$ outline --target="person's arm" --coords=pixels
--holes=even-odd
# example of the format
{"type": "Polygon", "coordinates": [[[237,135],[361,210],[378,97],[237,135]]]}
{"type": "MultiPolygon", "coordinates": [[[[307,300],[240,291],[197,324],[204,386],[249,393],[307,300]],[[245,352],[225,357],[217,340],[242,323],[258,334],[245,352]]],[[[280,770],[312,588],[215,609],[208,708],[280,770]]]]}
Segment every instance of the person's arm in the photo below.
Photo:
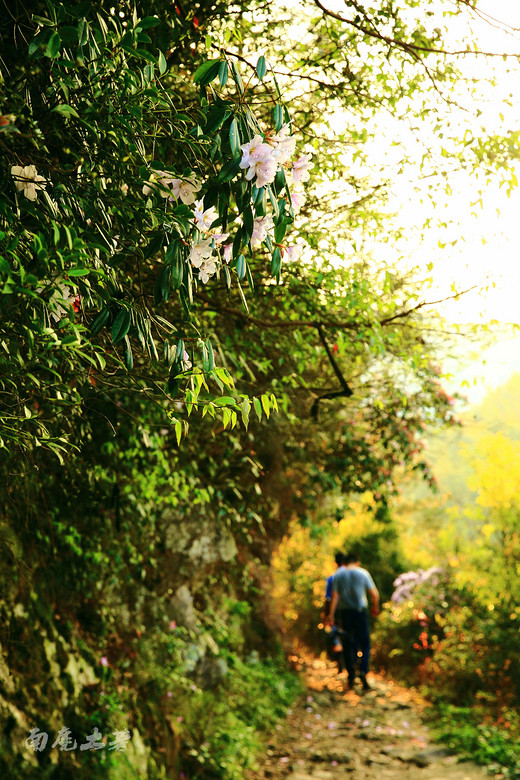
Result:
{"type": "Polygon", "coordinates": [[[330,607],[328,615],[325,620],[327,625],[334,625],[334,617],[337,604],[338,600],[338,591],[333,591],[330,603],[330,607]]]}
{"type": "Polygon", "coordinates": [[[326,587],[325,598],[322,613],[322,619],[326,619],[330,613],[330,606],[332,594],[333,582],[333,577],[332,575],[326,579],[326,587]]]}
{"type": "Polygon", "coordinates": [[[379,614],[379,592],[375,586],[368,589],[368,594],[370,598],[371,602],[371,615],[375,617],[379,614]]]}

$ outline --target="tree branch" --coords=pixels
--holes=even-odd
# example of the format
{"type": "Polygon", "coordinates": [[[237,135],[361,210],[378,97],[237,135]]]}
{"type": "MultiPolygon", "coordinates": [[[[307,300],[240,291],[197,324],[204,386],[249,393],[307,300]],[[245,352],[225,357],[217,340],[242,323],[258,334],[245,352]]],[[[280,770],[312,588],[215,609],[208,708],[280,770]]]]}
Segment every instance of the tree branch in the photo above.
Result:
{"type": "MultiPolygon", "coordinates": [[[[399,48],[416,58],[418,57],[419,53],[432,53],[453,56],[467,55],[469,54],[481,56],[500,57],[504,56],[504,52],[487,52],[469,49],[449,51],[444,49],[422,46],[416,44],[410,43],[386,36],[381,33],[376,29],[371,29],[351,19],[346,18],[335,12],[330,9],[326,8],[320,0],[312,0],[316,6],[328,16],[351,26],[366,35],[386,43],[391,46],[399,48]]],[[[520,55],[506,55],[518,59],[520,55]]],[[[472,10],[476,10],[471,6],[472,10]]]]}

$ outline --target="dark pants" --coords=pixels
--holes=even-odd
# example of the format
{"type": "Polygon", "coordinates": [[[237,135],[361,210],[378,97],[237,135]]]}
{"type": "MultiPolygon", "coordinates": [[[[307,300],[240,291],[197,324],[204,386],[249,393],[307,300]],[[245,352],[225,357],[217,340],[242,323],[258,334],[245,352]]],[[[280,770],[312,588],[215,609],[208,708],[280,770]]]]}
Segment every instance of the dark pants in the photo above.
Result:
{"type": "Polygon", "coordinates": [[[368,611],[365,609],[361,610],[349,609],[343,609],[338,611],[337,618],[344,635],[344,660],[349,679],[353,680],[355,676],[356,665],[359,651],[361,654],[359,671],[361,676],[366,676],[369,667],[370,641],[368,611]]]}

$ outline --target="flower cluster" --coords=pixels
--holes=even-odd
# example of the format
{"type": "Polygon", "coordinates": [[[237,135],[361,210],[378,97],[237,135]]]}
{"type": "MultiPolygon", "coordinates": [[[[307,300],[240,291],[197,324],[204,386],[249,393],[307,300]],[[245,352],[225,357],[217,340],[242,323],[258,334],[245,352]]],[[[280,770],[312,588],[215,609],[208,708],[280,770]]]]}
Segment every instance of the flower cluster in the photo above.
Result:
{"type": "Polygon", "coordinates": [[[296,139],[289,134],[289,125],[285,124],[278,133],[266,141],[259,134],[255,135],[251,141],[241,145],[242,157],[240,163],[240,168],[246,170],[245,179],[253,182],[259,188],[271,184],[275,179],[277,172],[281,167],[285,167],[285,174],[287,182],[294,187],[291,196],[292,206],[295,212],[299,211],[306,200],[301,185],[310,179],[309,169],[311,165],[310,155],[301,155],[292,163],[292,167],[287,166],[295,152],[296,139]]]}
{"type": "Polygon", "coordinates": [[[157,192],[162,197],[171,200],[175,199],[180,200],[186,205],[192,205],[196,199],[196,195],[200,190],[202,186],[193,175],[186,179],[175,178],[170,172],[159,170],[154,170],[151,174],[148,183],[143,186],[142,191],[145,196],[157,192]]]}
{"type": "Polygon", "coordinates": [[[413,591],[425,582],[430,581],[431,585],[436,586],[438,583],[438,575],[442,574],[442,569],[438,567],[430,567],[429,569],[406,572],[397,577],[393,584],[395,589],[391,598],[392,602],[398,604],[407,601],[413,600],[413,591]]]}
{"type": "Polygon", "coordinates": [[[216,255],[228,237],[228,234],[219,232],[218,228],[213,228],[214,223],[219,219],[218,213],[214,207],[204,209],[204,199],[195,202],[194,214],[196,227],[200,238],[192,244],[189,257],[192,266],[198,269],[200,281],[204,284],[217,272],[217,259],[216,255]]]}
{"type": "MultiPolygon", "coordinates": [[[[198,280],[205,285],[222,264],[231,262],[233,246],[228,233],[223,233],[219,228],[219,214],[214,206],[206,208],[203,197],[199,197],[204,184],[193,174],[182,179],[165,170],[154,169],[141,191],[147,196],[155,194],[171,202],[179,201],[193,208],[193,222],[189,251],[189,261],[192,267],[198,271],[198,280]]],[[[301,155],[291,164],[295,151],[296,141],[289,131],[289,125],[285,124],[276,135],[264,137],[258,134],[241,146],[242,155],[239,165],[245,173],[245,180],[251,182],[259,189],[273,183],[278,172],[283,166],[287,183],[291,186],[291,205],[294,212],[298,212],[306,201],[302,186],[310,177],[309,170],[311,163],[309,155],[301,155]]],[[[271,237],[275,227],[272,215],[255,216],[250,242],[253,249],[271,237]]],[[[281,253],[290,261],[295,260],[302,249],[298,246],[280,246],[281,253]]]]}

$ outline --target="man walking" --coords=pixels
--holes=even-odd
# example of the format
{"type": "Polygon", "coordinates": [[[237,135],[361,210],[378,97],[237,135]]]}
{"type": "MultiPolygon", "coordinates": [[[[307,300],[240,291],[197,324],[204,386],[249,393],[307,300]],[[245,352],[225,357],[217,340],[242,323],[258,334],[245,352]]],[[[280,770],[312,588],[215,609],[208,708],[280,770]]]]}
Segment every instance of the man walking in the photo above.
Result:
{"type": "Polygon", "coordinates": [[[379,612],[379,593],[369,572],[361,566],[357,555],[351,553],[345,557],[345,562],[334,575],[332,596],[328,621],[332,625],[336,614],[346,639],[344,643],[344,656],[348,677],[348,686],[350,690],[354,686],[356,663],[359,650],[361,654],[360,669],[360,677],[364,690],[371,689],[366,678],[369,666],[370,644],[370,637],[368,613],[368,595],[371,603],[371,615],[376,616],[379,612]]]}

